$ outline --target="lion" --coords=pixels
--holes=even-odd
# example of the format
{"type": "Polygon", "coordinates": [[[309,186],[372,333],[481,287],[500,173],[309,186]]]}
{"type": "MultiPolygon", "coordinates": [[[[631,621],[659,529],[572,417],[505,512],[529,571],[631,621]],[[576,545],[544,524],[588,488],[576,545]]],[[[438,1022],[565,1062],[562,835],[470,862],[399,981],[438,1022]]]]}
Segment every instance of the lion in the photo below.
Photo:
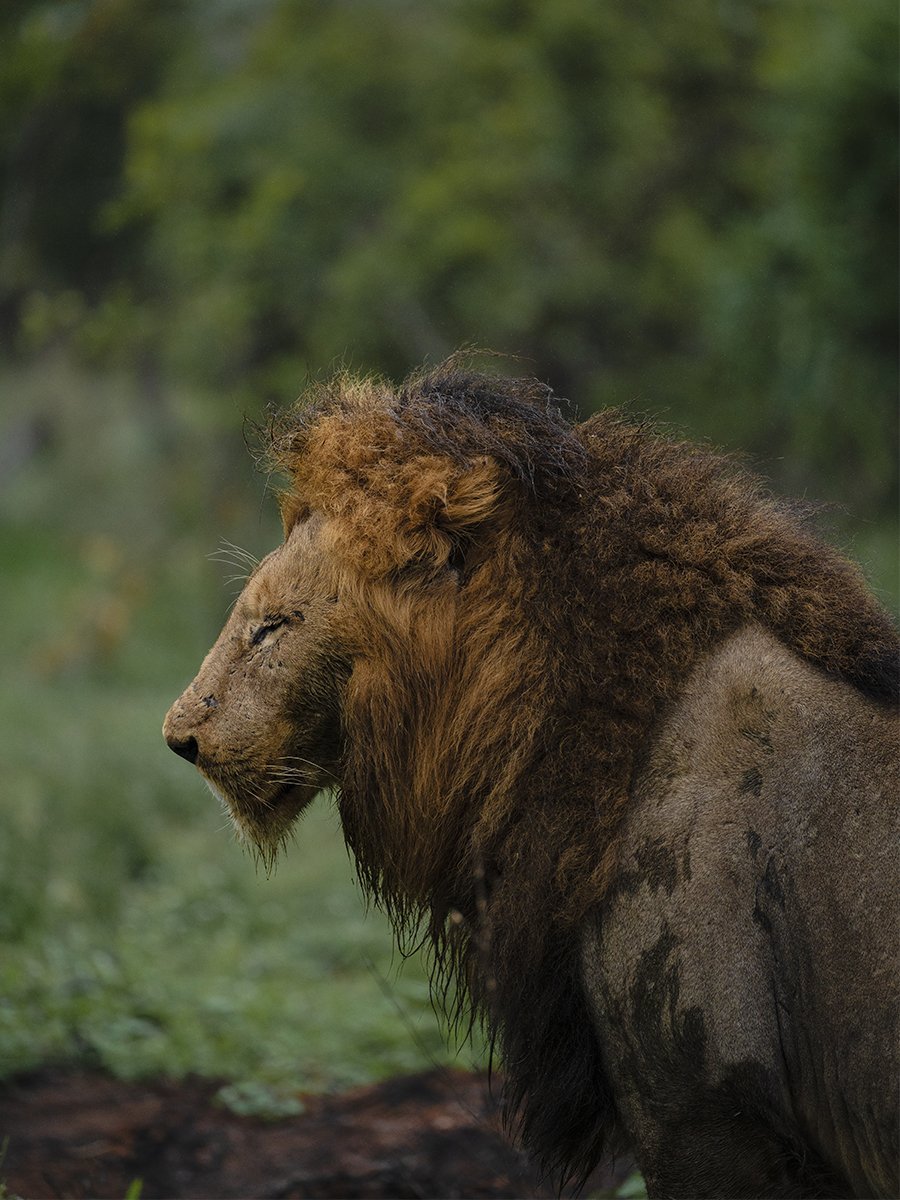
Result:
{"type": "Polygon", "coordinates": [[[172,749],[196,765],[227,807],[239,832],[271,863],[299,815],[321,789],[335,786],[343,830],[363,885],[390,916],[402,945],[425,935],[437,994],[457,1018],[483,1021],[504,1065],[506,1113],[528,1148],[556,1178],[583,1181],[605,1152],[630,1145],[653,1197],[895,1196],[897,1187],[896,816],[900,642],[857,567],[815,538],[796,515],[728,459],[607,411],[574,425],[542,383],[479,374],[457,359],[398,385],[344,374],[315,388],[267,430],[267,461],[288,480],[280,501],[285,541],[256,567],[197,676],[167,714],[163,733],[172,749]]]}

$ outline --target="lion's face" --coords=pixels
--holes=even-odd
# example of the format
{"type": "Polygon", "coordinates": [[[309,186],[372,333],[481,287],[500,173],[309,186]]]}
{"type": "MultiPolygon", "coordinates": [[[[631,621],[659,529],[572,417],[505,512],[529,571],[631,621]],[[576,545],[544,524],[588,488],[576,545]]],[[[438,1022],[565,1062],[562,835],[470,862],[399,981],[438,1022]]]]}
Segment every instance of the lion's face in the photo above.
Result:
{"type": "Polygon", "coordinates": [[[320,789],[335,781],[340,755],[340,701],[350,668],[342,644],[342,610],[334,574],[320,540],[321,524],[314,519],[296,525],[283,545],[266,557],[251,575],[225,626],[194,679],[166,716],[163,731],[169,745],[196,766],[228,809],[240,833],[252,841],[266,858],[271,858],[295,818],[320,789]]]}

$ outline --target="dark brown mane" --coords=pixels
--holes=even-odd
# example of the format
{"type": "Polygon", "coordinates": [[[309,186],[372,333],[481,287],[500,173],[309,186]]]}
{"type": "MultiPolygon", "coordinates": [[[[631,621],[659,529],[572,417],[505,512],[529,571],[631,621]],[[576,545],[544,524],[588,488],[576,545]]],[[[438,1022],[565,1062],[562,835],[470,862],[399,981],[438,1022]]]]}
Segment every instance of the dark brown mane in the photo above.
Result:
{"type": "Polygon", "coordinates": [[[594,1166],[616,1120],[581,987],[579,930],[615,884],[618,830],[636,763],[656,724],[700,658],[742,624],[760,623],[822,671],[847,680],[876,701],[897,703],[900,654],[896,632],[853,565],[815,539],[749,477],[709,451],[669,441],[606,412],[572,428],[547,389],[533,381],[503,380],[465,372],[452,364],[393,389],[384,382],[339,378],[275,424],[271,444],[272,462],[291,482],[282,507],[287,527],[313,508],[328,517],[329,538],[358,621],[355,665],[344,704],[345,756],[340,810],[361,878],[407,940],[423,929],[430,940],[438,989],[484,1019],[502,1054],[511,1111],[530,1147],[559,1174],[582,1177],[594,1166]]]}

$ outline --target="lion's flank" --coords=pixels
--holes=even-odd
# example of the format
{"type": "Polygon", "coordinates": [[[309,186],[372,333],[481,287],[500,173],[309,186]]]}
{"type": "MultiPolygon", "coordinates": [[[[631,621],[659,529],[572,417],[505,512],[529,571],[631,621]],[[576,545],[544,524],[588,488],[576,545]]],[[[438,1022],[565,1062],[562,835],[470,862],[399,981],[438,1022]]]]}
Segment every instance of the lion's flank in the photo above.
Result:
{"type": "Polygon", "coordinates": [[[616,1121],[580,984],[580,931],[615,883],[618,831],[636,764],[664,710],[700,658],[741,625],[760,623],[822,671],[847,680],[877,702],[898,702],[898,636],[854,566],[812,536],[750,477],[719,457],[605,413],[573,427],[543,384],[472,374],[455,361],[400,386],[344,376],[319,388],[272,427],[270,458],[290,483],[281,504],[286,530],[312,510],[321,513],[355,618],[355,661],[343,716],[346,744],[340,811],[362,881],[409,939],[424,927],[431,942],[437,985],[465,1011],[482,1014],[503,1055],[510,1108],[529,1146],[562,1175],[584,1176],[596,1163],[616,1121]]]}

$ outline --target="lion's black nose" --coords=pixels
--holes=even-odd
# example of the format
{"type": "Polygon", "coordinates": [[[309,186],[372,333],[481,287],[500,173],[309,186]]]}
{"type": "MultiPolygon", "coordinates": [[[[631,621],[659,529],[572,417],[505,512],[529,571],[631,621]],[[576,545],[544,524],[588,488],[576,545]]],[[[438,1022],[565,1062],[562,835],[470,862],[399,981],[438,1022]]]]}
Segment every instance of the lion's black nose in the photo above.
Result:
{"type": "Polygon", "coordinates": [[[198,743],[195,737],[190,736],[182,741],[171,736],[166,738],[167,743],[171,750],[193,764],[196,764],[199,753],[198,743]]]}

